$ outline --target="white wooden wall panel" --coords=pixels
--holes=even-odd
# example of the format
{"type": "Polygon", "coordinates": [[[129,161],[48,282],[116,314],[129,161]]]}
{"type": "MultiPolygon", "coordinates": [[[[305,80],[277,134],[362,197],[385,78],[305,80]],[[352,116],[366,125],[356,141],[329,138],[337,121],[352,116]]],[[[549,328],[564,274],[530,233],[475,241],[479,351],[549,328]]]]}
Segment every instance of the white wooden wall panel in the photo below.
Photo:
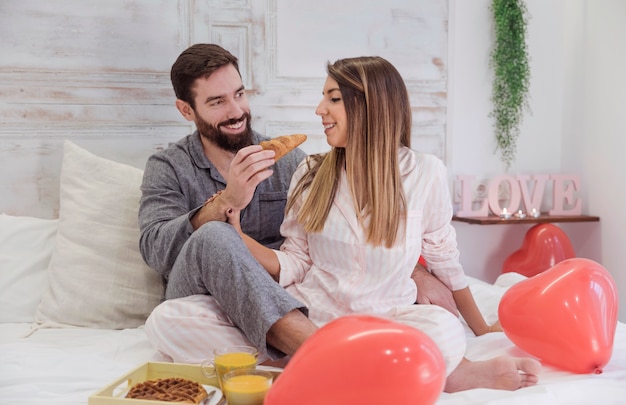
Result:
{"type": "Polygon", "coordinates": [[[174,97],[169,78],[169,68],[180,52],[194,42],[213,42],[221,44],[239,57],[243,79],[250,97],[255,128],[271,136],[298,132],[310,135],[303,148],[310,153],[328,150],[319,119],[314,113],[325,77],[325,62],[348,56],[382,55],[398,67],[409,87],[414,115],[413,147],[444,157],[447,95],[447,0],[317,0],[98,0],[1,0],[0,5],[0,199],[0,212],[55,218],[58,210],[58,185],[63,139],[70,139],[99,155],[142,168],[148,155],[194,130],[193,126],[183,119],[174,107],[174,97]]]}
{"type": "Polygon", "coordinates": [[[391,61],[403,75],[410,90],[414,114],[412,147],[432,153],[444,158],[447,84],[447,2],[427,0],[393,0],[384,2],[351,0],[320,0],[313,3],[302,0],[269,0],[266,7],[265,30],[268,34],[265,40],[264,52],[254,61],[255,72],[260,71],[266,79],[261,83],[255,83],[256,99],[253,103],[257,124],[265,127],[265,132],[273,136],[293,131],[294,123],[305,130],[311,139],[302,147],[308,152],[328,150],[319,119],[313,111],[321,98],[321,91],[326,75],[326,63],[344,57],[371,55],[380,55],[391,61]]]}

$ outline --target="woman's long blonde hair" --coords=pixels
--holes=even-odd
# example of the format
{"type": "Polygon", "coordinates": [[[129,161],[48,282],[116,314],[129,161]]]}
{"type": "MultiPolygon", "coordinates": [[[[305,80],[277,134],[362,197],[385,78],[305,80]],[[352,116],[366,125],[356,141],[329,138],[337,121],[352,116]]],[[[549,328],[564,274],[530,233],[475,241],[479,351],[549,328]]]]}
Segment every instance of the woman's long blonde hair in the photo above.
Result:
{"type": "Polygon", "coordinates": [[[400,146],[410,146],[412,116],[407,89],[401,76],[393,65],[381,57],[344,58],[326,66],[328,75],[338,83],[346,111],[348,121],[347,148],[333,147],[329,153],[311,156],[309,163],[309,169],[296,186],[287,206],[287,212],[308,188],[310,192],[304,201],[297,218],[307,232],[322,232],[334,199],[342,170],[345,168],[356,212],[366,233],[368,243],[378,246],[383,244],[390,248],[395,242],[401,225],[406,221],[406,201],[399,171],[398,150],[400,146]]]}

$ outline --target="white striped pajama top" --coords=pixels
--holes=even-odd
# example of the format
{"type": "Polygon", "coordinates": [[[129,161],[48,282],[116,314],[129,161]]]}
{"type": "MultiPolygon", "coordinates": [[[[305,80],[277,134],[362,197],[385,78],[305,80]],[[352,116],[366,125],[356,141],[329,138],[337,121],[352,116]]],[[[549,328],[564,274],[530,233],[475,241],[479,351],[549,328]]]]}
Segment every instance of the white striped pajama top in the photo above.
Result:
{"type": "MultiPolygon", "coordinates": [[[[410,276],[421,254],[434,275],[453,291],[467,287],[467,281],[460,263],[455,231],[451,224],[452,208],[448,185],[446,168],[438,158],[403,147],[399,151],[399,165],[408,206],[406,238],[398,238],[393,248],[375,247],[367,244],[363,230],[359,225],[344,171],[339,184],[336,197],[322,232],[307,234],[296,220],[300,202],[286,215],[280,231],[287,238],[277,253],[280,264],[280,284],[309,307],[309,317],[320,326],[340,316],[352,313],[387,314],[395,308],[415,303],[417,294],[416,287],[410,276]]],[[[307,169],[306,164],[302,162],[292,178],[289,194],[307,169]]]]}

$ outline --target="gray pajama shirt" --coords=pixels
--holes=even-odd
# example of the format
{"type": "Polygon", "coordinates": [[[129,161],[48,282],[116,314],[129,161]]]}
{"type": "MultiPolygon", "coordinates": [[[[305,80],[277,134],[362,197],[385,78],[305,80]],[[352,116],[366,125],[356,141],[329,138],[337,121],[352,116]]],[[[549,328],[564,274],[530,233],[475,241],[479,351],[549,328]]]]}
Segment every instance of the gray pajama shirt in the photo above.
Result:
{"type": "MultiPolygon", "coordinates": [[[[197,294],[210,294],[215,298],[234,324],[262,351],[266,347],[266,335],[270,327],[285,314],[297,308],[307,314],[306,308],[273,280],[265,270],[252,256],[237,232],[229,224],[215,221],[206,223],[194,232],[190,219],[209,197],[226,187],[226,181],[204,154],[200,136],[197,131],[149,158],[145,167],[139,213],[140,236],[140,251],[146,263],[164,277],[166,284],[165,299],[171,299],[197,294]]],[[[288,154],[275,164],[273,175],[259,184],[249,205],[242,211],[241,224],[243,231],[265,246],[277,249],[283,241],[279,231],[283,218],[289,184],[293,173],[305,154],[299,149],[288,154]]],[[[268,139],[255,132],[253,137],[255,143],[268,139]]],[[[270,347],[270,357],[276,357],[276,352],[270,347]]]]}

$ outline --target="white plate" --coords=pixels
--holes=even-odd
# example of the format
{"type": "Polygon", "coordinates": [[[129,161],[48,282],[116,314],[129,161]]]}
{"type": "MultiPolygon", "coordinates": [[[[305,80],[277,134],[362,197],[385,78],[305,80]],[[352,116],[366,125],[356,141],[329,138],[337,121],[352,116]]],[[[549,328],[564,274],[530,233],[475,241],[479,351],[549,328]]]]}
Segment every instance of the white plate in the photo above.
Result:
{"type": "Polygon", "coordinates": [[[222,391],[218,388],[214,386],[210,385],[203,385],[204,389],[206,390],[209,395],[213,392],[215,392],[215,393],[209,400],[205,399],[202,403],[201,401],[201,405],[215,405],[221,400],[223,396],[222,391]]]}

